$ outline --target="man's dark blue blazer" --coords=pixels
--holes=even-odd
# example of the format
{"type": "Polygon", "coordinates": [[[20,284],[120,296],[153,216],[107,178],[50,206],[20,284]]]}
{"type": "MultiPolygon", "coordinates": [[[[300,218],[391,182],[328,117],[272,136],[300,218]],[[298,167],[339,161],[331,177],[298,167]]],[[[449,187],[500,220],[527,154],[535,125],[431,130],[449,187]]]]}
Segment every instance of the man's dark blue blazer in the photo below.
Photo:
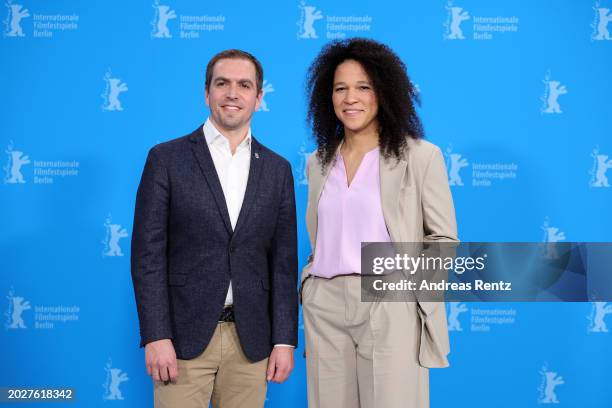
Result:
{"type": "Polygon", "coordinates": [[[297,239],[293,179],[290,163],[252,138],[250,167],[244,200],[234,231],[231,224],[221,185],[201,126],[191,134],[153,147],[149,152],[137,193],[131,251],[131,269],[140,324],[141,346],[158,339],[171,339],[179,359],[193,359],[205,350],[218,323],[231,278],[236,329],[245,355],[254,362],[268,357],[274,344],[297,345],[298,300],[297,295],[297,239]]]}

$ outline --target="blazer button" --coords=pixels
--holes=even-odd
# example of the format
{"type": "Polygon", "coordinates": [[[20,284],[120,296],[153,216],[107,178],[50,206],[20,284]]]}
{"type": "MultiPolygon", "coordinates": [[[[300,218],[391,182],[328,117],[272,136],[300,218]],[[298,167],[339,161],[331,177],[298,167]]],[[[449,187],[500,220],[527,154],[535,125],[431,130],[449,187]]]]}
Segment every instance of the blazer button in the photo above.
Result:
{"type": "Polygon", "coordinates": [[[234,253],[236,249],[236,247],[234,246],[230,246],[229,251],[231,252],[229,253],[234,253]]]}

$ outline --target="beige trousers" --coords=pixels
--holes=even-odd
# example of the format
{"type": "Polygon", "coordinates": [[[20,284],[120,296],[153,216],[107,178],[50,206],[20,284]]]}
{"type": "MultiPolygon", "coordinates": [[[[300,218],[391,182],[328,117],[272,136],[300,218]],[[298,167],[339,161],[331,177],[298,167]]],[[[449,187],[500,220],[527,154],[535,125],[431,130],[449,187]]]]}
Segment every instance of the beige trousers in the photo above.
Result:
{"type": "Polygon", "coordinates": [[[177,360],[179,373],[177,381],[166,385],[162,382],[155,382],[154,389],[154,408],[208,408],[212,400],[212,408],[263,408],[265,399],[267,384],[266,379],[267,359],[254,363],[248,361],[241,348],[234,323],[227,322],[218,324],[213,336],[205,351],[199,356],[190,360],[177,360]]]}
{"type": "Polygon", "coordinates": [[[303,289],[303,314],[305,326],[308,392],[308,408],[429,408],[429,371],[418,364],[420,325],[415,302],[361,302],[360,276],[347,276],[328,279],[312,277],[307,280],[303,289]]]}

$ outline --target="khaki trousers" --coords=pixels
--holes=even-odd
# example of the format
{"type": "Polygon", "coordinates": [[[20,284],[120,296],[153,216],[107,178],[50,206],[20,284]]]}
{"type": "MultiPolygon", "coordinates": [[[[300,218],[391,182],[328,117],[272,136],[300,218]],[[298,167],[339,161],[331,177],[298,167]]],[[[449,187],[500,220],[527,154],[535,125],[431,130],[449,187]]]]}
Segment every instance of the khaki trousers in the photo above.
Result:
{"type": "Polygon", "coordinates": [[[211,401],[213,408],[263,408],[265,399],[267,386],[266,373],[268,359],[253,363],[248,360],[241,349],[234,322],[218,323],[211,340],[204,352],[199,356],[190,360],[177,359],[179,373],[177,381],[166,385],[162,382],[155,382],[154,389],[154,408],[208,408],[211,401]]]}
{"type": "Polygon", "coordinates": [[[308,407],[313,408],[429,408],[429,371],[418,364],[420,325],[415,302],[361,302],[360,276],[346,276],[327,279],[312,277],[306,280],[303,290],[303,314],[305,327],[308,392],[308,407]]]}

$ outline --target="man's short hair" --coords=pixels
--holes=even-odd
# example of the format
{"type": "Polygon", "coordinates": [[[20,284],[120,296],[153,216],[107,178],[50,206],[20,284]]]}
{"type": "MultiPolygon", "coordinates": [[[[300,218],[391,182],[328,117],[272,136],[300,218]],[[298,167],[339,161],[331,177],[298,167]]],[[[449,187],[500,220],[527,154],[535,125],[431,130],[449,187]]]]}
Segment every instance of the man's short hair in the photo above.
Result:
{"type": "Polygon", "coordinates": [[[209,89],[215,64],[220,60],[225,59],[245,59],[251,61],[255,67],[256,75],[256,80],[257,94],[263,89],[263,69],[261,64],[258,59],[248,52],[236,49],[228,49],[220,52],[213,56],[209,62],[206,69],[206,78],[205,85],[207,92],[209,89]]]}

